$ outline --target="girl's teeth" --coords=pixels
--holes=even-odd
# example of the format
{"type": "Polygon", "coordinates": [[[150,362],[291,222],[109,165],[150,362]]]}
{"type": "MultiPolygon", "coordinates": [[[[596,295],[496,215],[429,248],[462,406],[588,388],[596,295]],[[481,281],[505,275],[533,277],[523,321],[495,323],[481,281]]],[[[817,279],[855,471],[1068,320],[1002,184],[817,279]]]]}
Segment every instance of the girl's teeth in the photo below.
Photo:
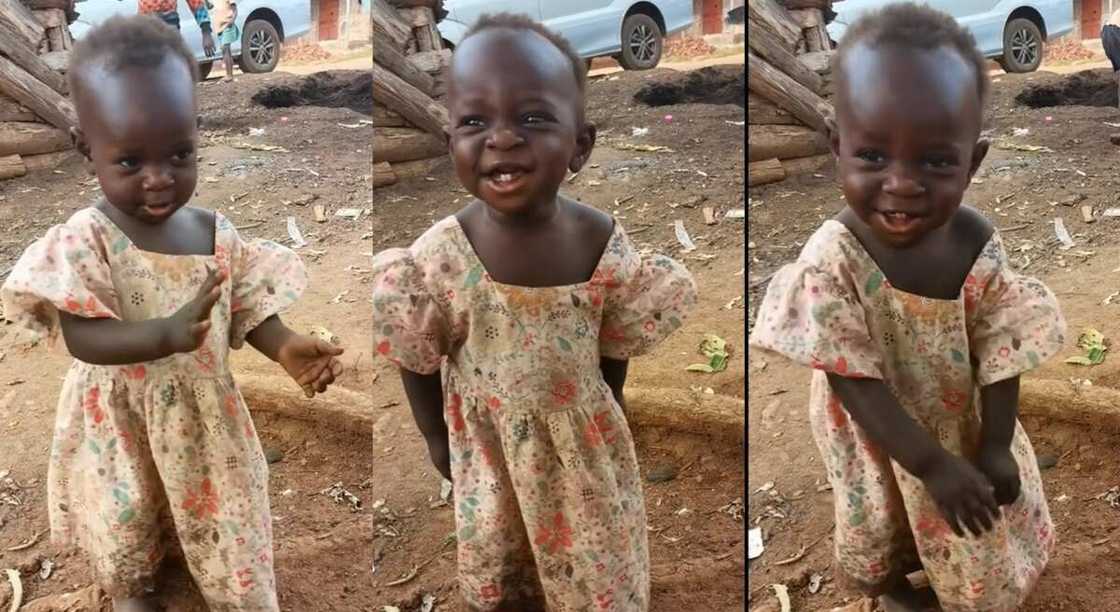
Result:
{"type": "Polygon", "coordinates": [[[512,181],[513,175],[508,173],[497,174],[496,181],[502,183],[512,181]]]}

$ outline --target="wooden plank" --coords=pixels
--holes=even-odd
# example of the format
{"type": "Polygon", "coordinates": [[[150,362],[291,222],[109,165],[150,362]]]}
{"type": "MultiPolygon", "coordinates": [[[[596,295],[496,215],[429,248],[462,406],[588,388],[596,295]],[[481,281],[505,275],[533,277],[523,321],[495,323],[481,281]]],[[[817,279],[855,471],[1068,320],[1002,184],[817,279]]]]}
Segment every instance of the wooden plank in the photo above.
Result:
{"type": "Polygon", "coordinates": [[[28,122],[6,122],[0,124],[0,156],[18,155],[25,156],[61,151],[72,147],[72,142],[68,132],[45,124],[28,122]]]}
{"type": "Polygon", "coordinates": [[[751,187],[782,181],[786,178],[785,171],[779,159],[772,159],[748,164],[748,186],[751,187]]]}
{"type": "Polygon", "coordinates": [[[831,50],[801,54],[797,56],[798,60],[812,71],[819,75],[823,75],[831,71],[831,60],[835,53],[831,50]]]}
{"type": "Polygon", "coordinates": [[[785,8],[781,6],[774,0],[748,0],[748,23],[753,22],[779,37],[789,51],[794,51],[802,37],[801,28],[793,21],[785,8]]]}
{"type": "Polygon", "coordinates": [[[35,122],[38,117],[30,110],[23,106],[13,99],[7,96],[0,95],[0,122],[35,122]]]}
{"type": "Polygon", "coordinates": [[[389,162],[382,162],[373,164],[372,188],[383,187],[397,183],[399,179],[393,169],[389,162]]]}
{"type": "Polygon", "coordinates": [[[809,53],[826,51],[831,50],[831,41],[824,26],[820,25],[815,27],[804,30],[804,35],[807,45],[807,49],[809,53]]]}
{"type": "Polygon", "coordinates": [[[832,154],[824,154],[792,159],[785,159],[780,161],[787,177],[812,173],[822,169],[833,160],[832,154]]]}
{"type": "Polygon", "coordinates": [[[394,46],[388,35],[379,24],[375,23],[371,26],[371,37],[374,61],[422,92],[430,97],[434,90],[435,83],[433,78],[415,64],[394,46]]]}
{"type": "Polygon", "coordinates": [[[833,0],[778,0],[780,4],[790,11],[802,9],[817,9],[822,10],[831,8],[833,0]]]}
{"type": "Polygon", "coordinates": [[[799,10],[789,10],[788,12],[792,20],[803,30],[821,25],[823,21],[823,16],[820,10],[805,9],[799,10]]]}
{"type": "Polygon", "coordinates": [[[449,117],[446,108],[433,100],[423,92],[387,70],[375,62],[372,67],[373,79],[373,99],[385,107],[398,113],[417,127],[425,130],[438,137],[442,138],[449,123],[449,117]]]}
{"type": "Polygon", "coordinates": [[[53,51],[40,56],[44,63],[54,71],[64,73],[68,70],[68,65],[70,54],[69,50],[53,51]]]}
{"type": "Polygon", "coordinates": [[[53,170],[63,165],[74,163],[78,163],[80,160],[79,154],[72,149],[57,152],[40,154],[29,156],[23,156],[23,161],[29,172],[33,172],[45,170],[53,170]]]}
{"type": "Polygon", "coordinates": [[[379,27],[384,34],[388,36],[391,43],[399,50],[406,50],[412,39],[412,28],[400,18],[396,9],[391,6],[384,0],[372,0],[370,4],[371,23],[379,27]]]}
{"type": "Polygon", "coordinates": [[[428,159],[448,155],[446,140],[423,130],[404,128],[381,128],[374,130],[372,153],[373,163],[386,162],[394,163],[428,159]]]}
{"type": "Polygon", "coordinates": [[[0,180],[4,180],[24,176],[27,172],[27,168],[22,159],[19,155],[9,155],[7,156],[0,156],[0,180]]]}
{"type": "Polygon", "coordinates": [[[769,31],[759,26],[754,22],[749,22],[748,27],[748,43],[751,49],[760,57],[766,60],[773,66],[813,92],[819,92],[822,86],[821,77],[798,60],[795,55],[782,46],[781,41],[769,31]]]}
{"type": "Polygon", "coordinates": [[[65,44],[62,29],[64,28],[56,27],[47,29],[47,39],[49,43],[50,52],[65,52],[65,44]]]}
{"type": "Polygon", "coordinates": [[[34,10],[33,14],[36,20],[42,25],[45,30],[52,28],[61,27],[68,24],[64,10],[51,8],[51,9],[34,10]]]}
{"type": "Polygon", "coordinates": [[[419,69],[424,72],[430,74],[434,74],[439,73],[450,67],[452,52],[446,49],[442,49],[409,55],[407,59],[419,69]]]}
{"type": "Polygon", "coordinates": [[[412,28],[416,28],[426,26],[435,21],[432,9],[425,7],[413,7],[411,8],[398,8],[397,13],[401,20],[412,28]]]}
{"type": "Polygon", "coordinates": [[[20,44],[36,50],[45,36],[45,29],[34,16],[33,12],[29,9],[19,0],[0,0],[0,39],[12,36],[11,42],[20,44]]]}
{"type": "Polygon", "coordinates": [[[60,94],[65,94],[67,90],[67,85],[64,77],[51,69],[49,65],[40,58],[34,47],[23,44],[10,23],[0,19],[0,55],[4,55],[20,68],[36,80],[47,85],[51,89],[60,94]]]}
{"type": "Polygon", "coordinates": [[[831,115],[832,111],[831,105],[815,93],[775,68],[752,52],[748,52],[748,85],[750,90],[773,102],[795,116],[808,126],[823,132],[827,132],[826,114],[831,115]]]}
{"type": "Polygon", "coordinates": [[[748,156],[750,163],[774,158],[782,160],[812,156],[826,153],[829,149],[828,139],[822,133],[807,127],[783,125],[748,125],[748,156]]]}
{"type": "Polygon", "coordinates": [[[40,117],[55,126],[65,131],[77,124],[76,113],[71,101],[6,58],[0,56],[0,92],[14,99],[33,111],[40,117]]]}
{"type": "Polygon", "coordinates": [[[374,128],[389,127],[408,127],[408,122],[398,114],[379,105],[374,105],[373,109],[372,118],[374,128]]]}
{"type": "Polygon", "coordinates": [[[748,91],[748,98],[747,116],[749,125],[801,125],[800,121],[792,115],[764,98],[748,91]]]}

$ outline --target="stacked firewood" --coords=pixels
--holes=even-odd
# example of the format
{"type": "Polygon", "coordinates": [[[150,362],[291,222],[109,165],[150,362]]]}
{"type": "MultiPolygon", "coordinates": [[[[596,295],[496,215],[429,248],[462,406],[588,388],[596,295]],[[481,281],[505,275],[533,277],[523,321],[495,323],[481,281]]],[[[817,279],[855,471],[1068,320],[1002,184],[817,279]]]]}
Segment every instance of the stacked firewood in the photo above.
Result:
{"type": "Polygon", "coordinates": [[[833,112],[829,99],[832,94],[830,63],[833,46],[825,27],[834,14],[831,10],[832,0],[748,0],[748,141],[749,157],[748,178],[749,186],[778,182],[790,176],[815,171],[829,161],[826,120],[833,112]]]}
{"type": "Polygon", "coordinates": [[[374,127],[373,163],[373,188],[394,184],[402,177],[425,173],[432,161],[448,154],[444,134],[449,121],[446,108],[441,101],[446,93],[446,80],[451,54],[444,44],[437,26],[444,13],[441,0],[373,0],[371,4],[371,20],[374,61],[373,69],[374,127]]]}
{"type": "Polygon", "coordinates": [[[73,42],[68,26],[77,16],[73,9],[73,0],[0,0],[0,180],[22,176],[30,170],[54,167],[72,145],[68,130],[76,123],[76,114],[69,98],[64,74],[68,54],[73,42]]]}

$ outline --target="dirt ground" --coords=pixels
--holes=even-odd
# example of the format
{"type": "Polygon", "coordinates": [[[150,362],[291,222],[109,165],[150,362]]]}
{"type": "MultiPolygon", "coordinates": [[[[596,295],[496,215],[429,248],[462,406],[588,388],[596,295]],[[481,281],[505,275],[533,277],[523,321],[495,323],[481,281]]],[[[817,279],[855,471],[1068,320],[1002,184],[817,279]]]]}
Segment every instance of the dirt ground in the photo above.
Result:
{"type": "MultiPolygon", "coordinates": [[[[589,166],[562,188],[567,194],[615,214],[639,245],[680,257],[697,277],[702,302],[685,327],[651,355],[633,362],[627,388],[685,387],[743,398],[745,371],[743,356],[743,220],[725,218],[726,211],[743,208],[743,126],[727,123],[744,121],[743,104],[677,104],[653,108],[633,100],[643,85],[689,77],[665,69],[644,73],[617,73],[592,79],[589,89],[590,118],[599,127],[599,139],[589,166]],[[697,348],[705,333],[716,333],[734,345],[728,371],[713,375],[685,372],[685,366],[698,360],[697,348]],[[698,249],[683,255],[673,232],[673,221],[681,219],[698,249]],[[624,149],[632,144],[669,147],[672,151],[648,152],[624,149]],[[718,223],[706,226],[702,208],[713,207],[718,223]],[[645,135],[635,136],[635,128],[649,128],[645,135]]],[[[676,472],[673,481],[646,484],[653,568],[653,610],[741,611],[744,599],[744,550],[741,511],[744,475],[742,446],[666,430],[640,429],[636,434],[642,471],[676,472]]],[[[419,610],[425,596],[437,597],[439,610],[462,611],[456,588],[452,509],[439,503],[440,479],[415,428],[395,371],[385,363],[378,363],[379,378],[374,387],[375,437],[373,481],[378,492],[375,506],[374,580],[379,601],[407,611],[419,610]]],[[[375,191],[374,250],[407,245],[438,219],[453,213],[467,202],[468,195],[458,187],[448,161],[441,161],[428,175],[375,191]]],[[[743,65],[717,68],[707,77],[717,84],[743,79],[743,65]]]]}
{"type": "MultiPolygon", "coordinates": [[[[1115,106],[1116,88],[1107,69],[1090,75],[1001,75],[994,78],[993,98],[985,129],[994,146],[965,199],[997,223],[1016,269],[1042,278],[1058,295],[1071,328],[1066,351],[1031,376],[1112,386],[1120,385],[1120,367],[1113,356],[1095,368],[1064,365],[1062,359],[1077,353],[1077,334],[1090,326],[1115,339],[1120,332],[1114,291],[1120,291],[1120,248],[1115,238],[1120,219],[1102,216],[1107,209],[1120,206],[1117,147],[1109,143],[1109,134],[1120,131],[1120,113],[1115,106]],[[1114,106],[1066,106],[1027,108],[1014,100],[1026,89],[1030,100],[1106,100],[1114,106]],[[1052,220],[1061,217],[1075,244],[1072,248],[1061,250],[1052,220]],[[1092,208],[1093,222],[1083,220],[1082,206],[1092,208]]],[[[761,526],[767,548],[761,557],[749,563],[751,610],[779,610],[771,584],[787,585],[795,610],[828,610],[855,598],[856,594],[839,586],[832,558],[833,503],[807,423],[808,370],[754,354],[750,355],[748,527],[761,526]],[[809,591],[815,575],[823,585],[816,594],[809,591]]],[[[1039,454],[1057,459],[1057,465],[1042,472],[1060,542],[1056,555],[1024,612],[1111,610],[1119,606],[1118,579],[1108,562],[1118,551],[1117,510],[1100,496],[1119,483],[1114,451],[1117,432],[1086,429],[1029,416],[1023,422],[1039,454]]],[[[750,190],[748,239],[749,275],[748,322],[771,274],[782,264],[794,259],[810,234],[844,205],[831,168],[820,173],[750,190]]]]}
{"type": "MultiPolygon", "coordinates": [[[[298,251],[309,269],[310,288],[284,320],[300,331],[323,325],[340,336],[347,370],[337,385],[367,397],[373,364],[369,348],[370,158],[371,126],[361,123],[372,107],[368,71],[334,72],[316,79],[318,89],[337,87],[350,96],[346,104],[268,109],[252,100],[265,87],[302,87],[304,78],[285,74],[241,76],[233,84],[210,80],[200,86],[202,141],[199,183],[194,204],[219,210],[237,225],[243,236],[273,239],[290,246],[285,219],[294,216],[308,245],[298,251]],[[341,208],[363,209],[361,221],[333,216],[341,208]],[[328,221],[314,221],[314,206],[323,205],[328,221]],[[364,78],[364,87],[345,89],[364,78]]],[[[302,412],[258,412],[263,406],[246,393],[265,447],[284,456],[271,466],[271,494],[280,603],[285,610],[318,611],[373,609],[377,602],[370,578],[370,429],[315,414],[313,402],[302,412]],[[365,503],[359,513],[319,493],[338,482],[365,503]]],[[[7,346],[10,329],[0,328],[0,437],[4,451],[0,458],[0,568],[20,568],[25,601],[82,589],[92,578],[85,561],[73,551],[57,551],[47,543],[46,472],[55,404],[69,358],[40,348],[28,352],[7,346]],[[45,580],[38,573],[47,560],[55,565],[45,580]],[[33,539],[35,544],[18,551],[9,550],[33,539]]],[[[5,276],[29,242],[98,197],[96,182],[76,156],[56,170],[0,183],[0,272],[5,276]]],[[[286,377],[281,369],[248,348],[233,357],[235,374],[244,385],[269,376],[286,377]]],[[[169,573],[165,590],[181,594],[169,600],[176,611],[198,608],[183,573],[169,573]]],[[[7,608],[10,591],[6,583],[0,584],[0,604],[7,608]]],[[[65,610],[59,600],[41,610],[65,610]]]]}

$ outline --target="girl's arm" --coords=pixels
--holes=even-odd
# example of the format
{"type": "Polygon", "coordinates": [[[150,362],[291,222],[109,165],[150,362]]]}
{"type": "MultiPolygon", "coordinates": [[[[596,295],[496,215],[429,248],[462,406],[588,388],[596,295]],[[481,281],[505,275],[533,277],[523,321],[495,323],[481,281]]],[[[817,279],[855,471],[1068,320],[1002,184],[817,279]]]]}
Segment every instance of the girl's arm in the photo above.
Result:
{"type": "Polygon", "coordinates": [[[211,311],[221,295],[220,285],[225,278],[215,271],[211,271],[195,298],[170,317],[132,322],[113,319],[97,319],[87,318],[60,311],[59,322],[68,350],[75,359],[94,365],[123,365],[157,360],[181,352],[191,352],[201,346],[211,326],[209,319],[211,311]]]}
{"type": "Polygon", "coordinates": [[[312,337],[297,333],[286,326],[277,315],[271,315],[246,335],[246,341],[253,347],[271,360],[280,363],[285,370],[304,390],[307,397],[313,397],[315,392],[323,393],[341,372],[343,368],[336,358],[344,352],[342,348],[312,337]]]}
{"type": "Polygon", "coordinates": [[[439,371],[428,375],[418,374],[401,368],[400,372],[402,383],[416,423],[428,446],[430,457],[436,468],[445,479],[451,480],[448,430],[444,416],[444,402],[441,375],[439,371]]]}
{"type": "Polygon", "coordinates": [[[976,536],[992,528],[992,518],[998,516],[998,507],[989,480],[969,463],[945,450],[904,411],[883,381],[871,379],[851,379],[830,373],[826,375],[832,390],[839,396],[847,412],[873,443],[908,472],[921,480],[952,529],[959,536],[963,536],[962,524],[976,536]]]}
{"type": "Polygon", "coordinates": [[[993,483],[997,502],[1001,505],[1013,503],[1019,496],[1021,485],[1019,474],[1019,467],[1010,449],[1017,421],[1020,379],[1016,377],[981,387],[981,440],[977,463],[981,470],[993,483]]]}
{"type": "Polygon", "coordinates": [[[614,396],[620,407],[625,411],[625,404],[623,390],[626,381],[628,370],[628,360],[619,360],[607,358],[601,358],[600,363],[600,368],[605,381],[610,388],[614,396]]]}

